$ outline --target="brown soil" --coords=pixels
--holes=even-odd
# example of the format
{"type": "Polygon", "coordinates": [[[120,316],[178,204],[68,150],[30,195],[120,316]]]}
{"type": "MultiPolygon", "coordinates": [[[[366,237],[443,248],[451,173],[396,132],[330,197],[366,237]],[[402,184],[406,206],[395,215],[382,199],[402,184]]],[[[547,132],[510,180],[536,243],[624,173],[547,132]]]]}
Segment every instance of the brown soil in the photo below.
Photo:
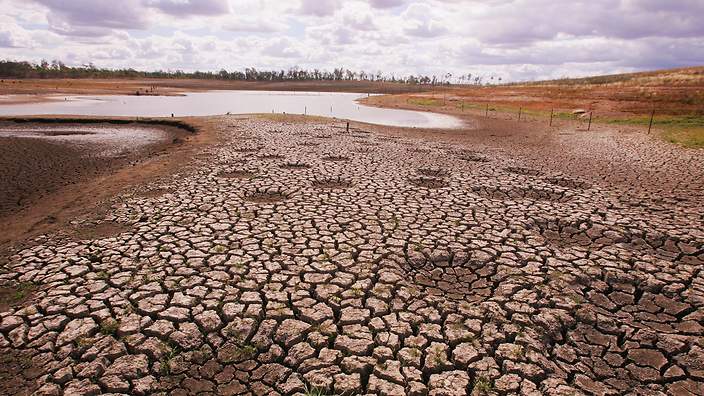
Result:
{"type": "Polygon", "coordinates": [[[32,360],[32,352],[28,351],[20,351],[12,349],[0,349],[0,367],[3,367],[0,371],[0,392],[5,395],[24,396],[31,395],[38,387],[35,380],[43,373],[42,368],[36,366],[32,360]]]}
{"type": "Polygon", "coordinates": [[[31,299],[36,286],[30,283],[24,283],[19,285],[0,287],[0,313],[8,311],[11,307],[20,306],[25,302],[31,299]]]}

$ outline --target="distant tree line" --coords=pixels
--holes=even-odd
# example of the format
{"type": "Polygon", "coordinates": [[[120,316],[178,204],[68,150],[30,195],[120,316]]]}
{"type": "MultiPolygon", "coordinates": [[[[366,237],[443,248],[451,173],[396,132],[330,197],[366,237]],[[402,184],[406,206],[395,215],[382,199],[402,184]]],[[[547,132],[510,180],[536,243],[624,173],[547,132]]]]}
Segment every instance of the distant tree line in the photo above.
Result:
{"type": "MultiPolygon", "coordinates": [[[[38,63],[33,63],[24,61],[0,60],[0,78],[153,78],[196,79],[250,81],[373,81],[432,86],[450,85],[453,83],[479,85],[483,85],[483,77],[470,74],[454,76],[450,72],[442,76],[412,75],[399,77],[392,74],[386,74],[380,71],[376,72],[354,71],[343,68],[336,68],[331,71],[315,69],[311,70],[294,67],[287,70],[258,70],[252,67],[246,68],[242,71],[228,71],[224,69],[218,72],[185,72],[180,70],[172,71],[139,71],[131,68],[123,69],[117,69],[99,68],[92,64],[80,66],[68,66],[58,60],[49,61],[43,60],[38,63]]],[[[495,77],[491,77],[492,83],[495,77]]]]}

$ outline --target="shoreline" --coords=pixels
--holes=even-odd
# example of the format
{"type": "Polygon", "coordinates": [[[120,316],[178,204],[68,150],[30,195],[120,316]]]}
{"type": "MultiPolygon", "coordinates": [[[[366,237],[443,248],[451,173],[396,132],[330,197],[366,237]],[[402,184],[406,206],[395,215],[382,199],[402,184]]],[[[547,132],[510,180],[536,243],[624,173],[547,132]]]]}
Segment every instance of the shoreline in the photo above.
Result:
{"type": "MultiPolygon", "coordinates": [[[[3,144],[3,171],[7,178],[4,184],[0,217],[4,230],[0,243],[0,252],[29,241],[33,237],[50,231],[69,230],[72,218],[92,213],[103,200],[112,199],[116,193],[137,183],[141,183],[167,170],[170,163],[208,139],[208,129],[189,131],[191,125],[179,120],[181,127],[172,119],[145,120],[138,122],[127,119],[56,117],[23,117],[19,118],[0,118],[0,140],[3,144]],[[140,147],[112,149],[121,131],[136,127],[156,134],[140,147]],[[106,130],[116,134],[106,142],[102,142],[100,133],[106,130]],[[35,136],[13,136],[14,130],[31,131],[35,136]],[[72,139],[77,137],[83,139],[77,142],[72,139]]],[[[195,124],[199,123],[194,120],[188,120],[195,124]]]]}

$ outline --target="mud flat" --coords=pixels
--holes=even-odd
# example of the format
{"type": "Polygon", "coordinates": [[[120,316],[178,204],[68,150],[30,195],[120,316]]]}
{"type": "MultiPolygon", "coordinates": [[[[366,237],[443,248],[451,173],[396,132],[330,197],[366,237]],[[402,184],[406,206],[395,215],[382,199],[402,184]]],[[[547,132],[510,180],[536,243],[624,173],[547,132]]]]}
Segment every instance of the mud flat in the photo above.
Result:
{"type": "Polygon", "coordinates": [[[3,365],[4,390],[19,383],[39,394],[155,393],[194,394],[381,394],[385,395],[546,394],[704,394],[704,256],[703,155],[633,135],[600,128],[587,134],[574,130],[542,130],[496,121],[481,123],[473,131],[423,131],[355,124],[350,132],[329,121],[299,118],[222,116],[203,119],[214,139],[189,152],[188,167],[179,167],[114,196],[103,212],[75,222],[118,226],[110,232],[66,241],[49,235],[9,255],[0,278],[9,300],[0,316],[0,352],[19,363],[3,365]]]}
{"type": "Polygon", "coordinates": [[[188,132],[180,130],[136,125],[119,126],[107,124],[80,124],[64,123],[58,124],[40,123],[18,123],[0,120],[0,216],[9,214],[25,206],[33,200],[37,199],[64,186],[92,177],[113,168],[136,162],[145,155],[181,140],[188,132]]]}

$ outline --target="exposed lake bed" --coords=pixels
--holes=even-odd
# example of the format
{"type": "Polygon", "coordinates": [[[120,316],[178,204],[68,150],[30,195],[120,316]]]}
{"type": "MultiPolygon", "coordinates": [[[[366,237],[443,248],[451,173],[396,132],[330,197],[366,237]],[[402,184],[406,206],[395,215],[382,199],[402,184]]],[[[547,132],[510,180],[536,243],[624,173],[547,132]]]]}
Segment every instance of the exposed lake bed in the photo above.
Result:
{"type": "MultiPolygon", "coordinates": [[[[51,213],[43,222],[56,222],[55,230],[9,256],[8,272],[0,275],[14,288],[1,323],[0,333],[10,352],[29,351],[49,363],[34,368],[46,381],[36,384],[46,394],[63,387],[98,392],[103,384],[126,394],[177,393],[197,382],[217,394],[257,386],[283,395],[305,390],[306,384],[340,394],[381,393],[404,394],[412,386],[421,394],[465,394],[473,375],[501,385],[520,381],[527,394],[581,394],[583,379],[569,380],[556,367],[571,371],[605,369],[615,372],[620,381],[606,384],[621,392],[640,385],[638,365],[679,366],[688,371],[701,370],[701,313],[704,236],[701,232],[701,157],[635,134],[625,136],[614,129],[596,128],[587,139],[570,127],[554,131],[497,120],[482,121],[479,128],[457,132],[354,125],[348,134],[339,122],[315,117],[258,115],[199,117],[184,120],[199,128],[189,141],[158,159],[183,151],[182,161],[158,166],[159,177],[136,181],[106,196],[99,211],[84,203],[81,217],[51,213]],[[105,361],[107,368],[95,379],[59,381],[57,364],[79,373],[87,359],[105,361]],[[626,358],[598,364],[592,358],[605,339],[616,341],[626,358]],[[670,340],[672,330],[680,331],[678,347],[666,354],[650,347],[650,339],[670,340]],[[640,166],[632,168],[615,143],[630,144],[640,166]],[[36,345],[33,328],[43,332],[37,339],[55,340],[65,354],[36,345]],[[252,378],[271,372],[282,373],[263,384],[252,378]],[[210,136],[212,141],[197,148],[193,141],[210,136]],[[69,229],[80,232],[61,239],[56,234],[69,229]],[[626,317],[619,327],[602,327],[626,317]],[[520,374],[499,371],[510,366],[520,374]],[[223,381],[228,366],[234,373],[223,381]],[[170,362],[158,353],[173,354],[170,362]]],[[[39,132],[28,127],[34,143],[93,134],[86,130],[39,132]]],[[[699,382],[682,375],[675,381],[649,385],[675,395],[682,389],[700,390],[699,382]]],[[[89,184],[88,192],[115,185],[111,174],[104,185],[89,184]]],[[[123,168],[139,177],[148,163],[123,168]]]]}

